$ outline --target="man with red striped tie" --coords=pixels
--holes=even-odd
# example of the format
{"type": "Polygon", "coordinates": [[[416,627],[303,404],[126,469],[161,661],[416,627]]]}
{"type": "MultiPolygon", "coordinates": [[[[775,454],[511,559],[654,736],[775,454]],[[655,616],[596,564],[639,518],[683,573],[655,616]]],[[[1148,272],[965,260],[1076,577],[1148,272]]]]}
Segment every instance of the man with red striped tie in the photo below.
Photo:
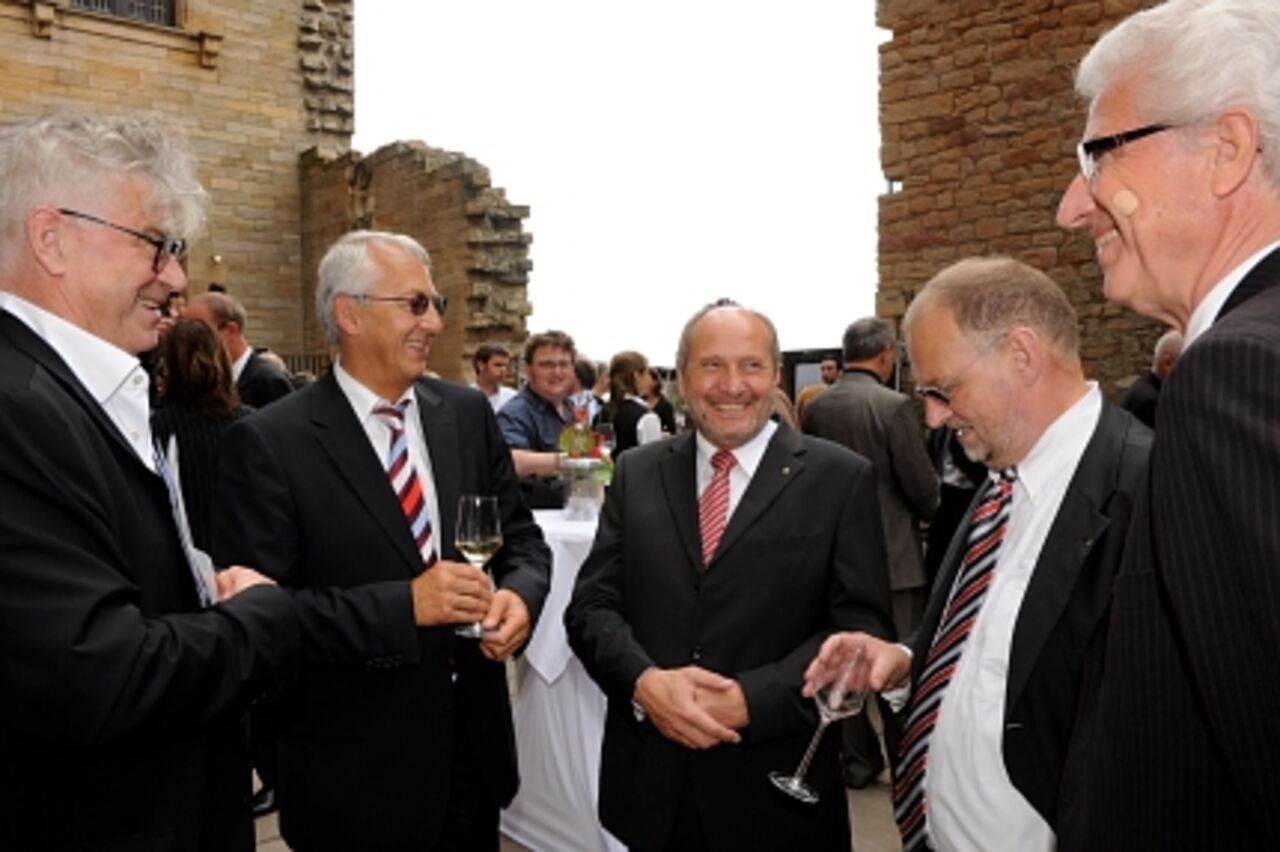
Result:
{"type": "Polygon", "coordinates": [[[442,330],[446,302],[433,286],[427,251],[406,235],[357,231],[339,238],[319,263],[316,305],[320,321],[339,355],[327,376],[242,420],[227,433],[215,548],[219,563],[253,553],[263,571],[295,591],[303,637],[303,666],[282,713],[277,787],[282,835],[295,852],[348,852],[352,850],[498,850],[498,811],[511,800],[519,783],[503,661],[525,644],[549,587],[550,554],[518,491],[510,455],[487,399],[473,388],[422,377],[434,337],[442,330]],[[489,564],[494,579],[462,561],[454,537],[460,495],[496,496],[504,539],[489,564]],[[455,635],[458,624],[482,621],[482,639],[455,635]]]}
{"type": "Polygon", "coordinates": [[[914,376],[930,428],[951,427],[968,456],[991,470],[945,556],[923,621],[907,648],[853,632],[830,638],[806,674],[806,689],[812,691],[858,648],[866,661],[859,679],[875,690],[910,685],[894,774],[894,806],[905,849],[956,852],[1051,852],[1055,846],[1056,806],[1064,756],[1072,730],[1085,650],[1103,621],[1128,523],[1145,478],[1152,434],[1139,421],[1103,398],[1095,383],[1085,381],[1079,358],[1076,314],[1062,292],[1046,275],[1010,258],[975,258],[959,262],[934,277],[910,304],[903,322],[914,376]]]}
{"type": "Polygon", "coordinates": [[[635,852],[758,849],[850,849],[849,827],[836,738],[828,738],[817,751],[806,779],[820,794],[817,804],[795,803],[770,784],[769,772],[790,769],[800,760],[817,722],[814,705],[800,695],[803,669],[832,630],[859,630],[890,638],[889,591],[875,474],[869,461],[836,444],[803,435],[769,419],[781,360],[774,326],[764,315],[725,301],[705,307],[686,324],[677,352],[678,384],[697,431],[628,451],[620,457],[591,554],[584,563],[565,619],[570,645],[609,699],[603,747],[599,809],[603,825],[635,852]]]}

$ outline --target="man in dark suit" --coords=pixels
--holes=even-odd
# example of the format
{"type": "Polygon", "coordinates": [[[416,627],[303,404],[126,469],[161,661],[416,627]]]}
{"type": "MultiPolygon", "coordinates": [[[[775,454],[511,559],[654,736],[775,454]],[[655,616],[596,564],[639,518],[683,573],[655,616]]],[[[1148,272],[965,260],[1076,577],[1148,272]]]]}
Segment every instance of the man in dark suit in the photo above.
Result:
{"type": "MultiPolygon", "coordinates": [[[[920,522],[933,516],[939,503],[939,481],[927,456],[919,412],[909,397],[884,385],[893,375],[897,357],[897,341],[891,324],[877,317],[866,317],[849,324],[842,339],[843,372],[831,387],[807,406],[801,426],[804,432],[842,444],[871,461],[876,470],[882,522],[884,526],[895,628],[900,636],[910,635],[919,622],[928,592],[922,562],[920,522]]],[[[862,789],[879,776],[885,764],[869,714],[860,714],[842,722],[842,755],[847,785],[862,789]]]]}
{"type": "Polygon", "coordinates": [[[886,572],[874,472],[866,461],[839,446],[798,434],[768,418],[780,363],[776,333],[767,318],[727,302],[700,311],[684,328],[677,356],[679,385],[698,431],[632,450],[619,460],[591,554],[582,568],[565,620],[570,645],[609,698],[602,757],[599,810],[603,825],[633,850],[849,849],[849,828],[835,740],[825,738],[807,775],[821,797],[816,806],[793,801],[769,784],[771,770],[791,771],[802,755],[817,722],[813,705],[800,696],[802,668],[831,630],[857,629],[892,637],[886,572]]]}
{"type": "Polygon", "coordinates": [[[185,309],[184,316],[203,320],[213,326],[219,333],[231,362],[241,403],[260,409],[293,391],[293,383],[288,373],[278,365],[263,357],[248,343],[246,336],[247,314],[242,304],[224,293],[208,292],[196,296],[185,309]]]}
{"type": "Polygon", "coordinates": [[[1081,675],[1082,651],[1106,614],[1113,579],[1136,498],[1144,485],[1151,437],[1146,427],[1102,397],[1095,383],[1085,382],[1079,359],[1076,315],[1061,290],[1044,274],[1009,258],[966,259],[936,275],[913,300],[904,319],[912,366],[930,427],[951,426],[968,455],[992,469],[947,553],[923,621],[907,649],[853,633],[832,638],[810,673],[810,681],[859,648],[870,667],[872,688],[898,685],[910,674],[911,693],[895,775],[895,809],[906,850],[934,849],[1052,851],[1062,762],[1072,730],[1081,675]],[[993,530],[988,526],[999,514],[984,495],[1002,489],[1007,496],[1005,521],[993,530]]]}
{"type": "Polygon", "coordinates": [[[1159,338],[1154,348],[1151,368],[1132,383],[1120,400],[1121,407],[1130,412],[1149,427],[1154,429],[1161,385],[1174,366],[1181,352],[1183,341],[1182,334],[1176,330],[1170,330],[1159,338]]]}
{"type": "Polygon", "coordinates": [[[408,236],[355,231],[336,241],[320,264],[316,311],[339,355],[333,371],[321,380],[242,421],[228,431],[224,453],[223,501],[214,547],[219,559],[251,558],[296,592],[303,632],[303,667],[282,716],[278,786],[282,835],[294,850],[497,850],[498,809],[508,803],[519,785],[503,661],[524,644],[536,619],[549,585],[549,552],[518,492],[509,453],[485,396],[460,385],[420,378],[446,305],[433,286],[425,250],[408,236]],[[504,544],[490,563],[497,591],[482,571],[460,561],[453,534],[459,497],[465,494],[497,496],[504,544]],[[481,641],[454,635],[458,625],[483,620],[481,641]]]}
{"type": "Polygon", "coordinates": [[[296,660],[299,636],[291,598],[255,571],[233,567],[215,575],[189,559],[150,434],[147,377],[136,356],[156,345],[161,306],[187,283],[180,261],[184,236],[196,230],[204,213],[193,160],[184,147],[150,123],[68,115],[14,125],[0,134],[0,444],[0,727],[0,846],[7,850],[251,850],[254,836],[247,806],[249,771],[239,724],[240,712],[296,660]]]}
{"type": "Polygon", "coordinates": [[[1064,850],[1280,849],[1280,738],[1274,729],[1280,714],[1280,368],[1280,76],[1280,3],[1238,0],[1172,1],[1128,18],[1096,44],[1080,65],[1076,87],[1091,102],[1077,175],[1063,197],[1057,220],[1063,227],[1084,229],[1095,240],[1107,298],[1184,331],[1184,352],[1161,390],[1148,500],[1140,508],[1116,583],[1108,631],[1091,655],[1079,726],[1068,760],[1062,800],[1064,850]]]}

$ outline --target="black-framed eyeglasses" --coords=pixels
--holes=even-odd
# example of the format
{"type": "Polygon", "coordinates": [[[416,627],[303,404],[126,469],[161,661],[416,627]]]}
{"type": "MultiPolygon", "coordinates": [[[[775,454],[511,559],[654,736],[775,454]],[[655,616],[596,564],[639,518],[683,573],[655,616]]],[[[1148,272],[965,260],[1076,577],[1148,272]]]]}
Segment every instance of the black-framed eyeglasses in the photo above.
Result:
{"type": "Polygon", "coordinates": [[[424,316],[433,306],[442,319],[447,311],[448,298],[441,294],[430,295],[420,292],[405,296],[377,296],[366,294],[357,294],[352,297],[362,301],[393,302],[404,304],[413,316],[424,316]]]}
{"type": "Polygon", "coordinates": [[[1156,123],[1115,134],[1080,142],[1077,146],[1077,152],[1081,173],[1087,182],[1091,182],[1097,177],[1097,162],[1101,156],[1119,147],[1157,133],[1172,129],[1175,125],[1156,123]]]}
{"type": "Polygon", "coordinates": [[[165,269],[171,259],[181,259],[186,253],[186,241],[179,239],[172,239],[168,237],[157,237],[109,221],[93,215],[66,208],[57,208],[58,213],[108,227],[124,233],[141,240],[152,246],[155,250],[152,265],[153,272],[158,275],[165,269]]]}

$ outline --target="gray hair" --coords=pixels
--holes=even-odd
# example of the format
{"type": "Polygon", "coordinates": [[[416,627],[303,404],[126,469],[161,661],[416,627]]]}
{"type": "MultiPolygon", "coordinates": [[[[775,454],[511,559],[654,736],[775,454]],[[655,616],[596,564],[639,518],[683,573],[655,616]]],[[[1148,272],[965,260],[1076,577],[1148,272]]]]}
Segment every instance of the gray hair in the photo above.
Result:
{"type": "Polygon", "coordinates": [[[925,311],[938,307],[948,310],[962,333],[981,347],[993,345],[1001,336],[1016,326],[1030,327],[1044,336],[1061,358],[1073,360],[1078,357],[1078,330],[1076,313],[1064,293],[1046,274],[1012,258],[995,256],[964,259],[946,268],[933,277],[910,303],[903,319],[903,333],[909,337],[916,322],[925,311]]]}
{"type": "Polygon", "coordinates": [[[1111,84],[1132,72],[1138,72],[1138,108],[1146,121],[1180,125],[1198,124],[1233,106],[1245,108],[1258,120],[1263,178],[1274,188],[1280,183],[1280,81],[1280,3],[1275,0],[1170,0],[1158,6],[1132,15],[1104,35],[1081,61],[1076,78],[1077,91],[1092,102],[1111,84]]]}
{"type": "Polygon", "coordinates": [[[183,138],[164,132],[154,120],[140,117],[96,117],[77,112],[63,112],[13,125],[0,132],[0,262],[7,271],[20,256],[27,218],[36,207],[80,207],[117,192],[117,182],[130,177],[142,178],[150,190],[148,213],[159,220],[155,223],[170,237],[187,240],[204,222],[207,195],[196,178],[196,159],[183,138]]]}
{"type": "Polygon", "coordinates": [[[842,343],[843,360],[846,364],[865,361],[875,357],[896,342],[894,330],[888,322],[880,318],[872,316],[859,319],[850,324],[844,332],[842,343]]]}
{"type": "Polygon", "coordinates": [[[687,321],[680,335],[676,356],[676,365],[679,372],[685,372],[690,349],[692,332],[697,323],[711,312],[721,309],[732,309],[742,311],[756,318],[764,324],[769,335],[771,343],[771,351],[775,368],[780,367],[782,362],[778,334],[772,321],[763,313],[747,308],[728,298],[721,298],[704,306],[687,321]]]}
{"type": "Polygon", "coordinates": [[[368,295],[382,272],[368,252],[374,246],[404,251],[419,259],[429,273],[431,266],[429,254],[417,240],[406,235],[379,231],[352,231],[339,238],[328,250],[319,264],[316,294],[316,314],[329,343],[336,346],[339,341],[339,329],[334,312],[335,299],[341,295],[355,296],[368,295]]]}
{"type": "Polygon", "coordinates": [[[1168,331],[1159,338],[1154,346],[1151,370],[1157,373],[1160,361],[1169,355],[1175,359],[1180,356],[1184,343],[1184,338],[1181,332],[1175,329],[1168,331]]]}

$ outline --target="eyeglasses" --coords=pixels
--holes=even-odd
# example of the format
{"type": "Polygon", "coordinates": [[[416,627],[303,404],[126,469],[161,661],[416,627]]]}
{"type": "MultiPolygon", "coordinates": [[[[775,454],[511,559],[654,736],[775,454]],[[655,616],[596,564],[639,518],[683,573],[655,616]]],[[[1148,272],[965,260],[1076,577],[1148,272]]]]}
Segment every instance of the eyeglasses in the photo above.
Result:
{"type": "Polygon", "coordinates": [[[1087,183],[1091,183],[1097,176],[1097,162],[1101,156],[1126,144],[1166,130],[1172,129],[1173,125],[1157,123],[1148,125],[1116,134],[1080,142],[1077,146],[1077,152],[1081,173],[1087,183]]]}
{"type": "Polygon", "coordinates": [[[154,273],[158,275],[166,268],[170,260],[176,258],[180,260],[185,254],[187,244],[184,240],[165,237],[156,237],[106,220],[93,215],[65,208],[57,208],[58,213],[108,227],[124,233],[141,240],[152,246],[156,251],[151,265],[154,273]]]}
{"type": "Polygon", "coordinates": [[[352,297],[361,301],[394,302],[404,304],[413,316],[424,316],[433,306],[442,319],[447,309],[447,298],[440,294],[428,295],[419,291],[407,296],[377,296],[366,294],[356,294],[352,297]]]}
{"type": "Polygon", "coordinates": [[[925,399],[931,399],[945,406],[950,407],[955,393],[962,383],[966,374],[981,361],[990,355],[1003,341],[1007,334],[1006,332],[984,347],[958,372],[952,380],[942,385],[917,385],[915,389],[916,394],[925,399]]]}

